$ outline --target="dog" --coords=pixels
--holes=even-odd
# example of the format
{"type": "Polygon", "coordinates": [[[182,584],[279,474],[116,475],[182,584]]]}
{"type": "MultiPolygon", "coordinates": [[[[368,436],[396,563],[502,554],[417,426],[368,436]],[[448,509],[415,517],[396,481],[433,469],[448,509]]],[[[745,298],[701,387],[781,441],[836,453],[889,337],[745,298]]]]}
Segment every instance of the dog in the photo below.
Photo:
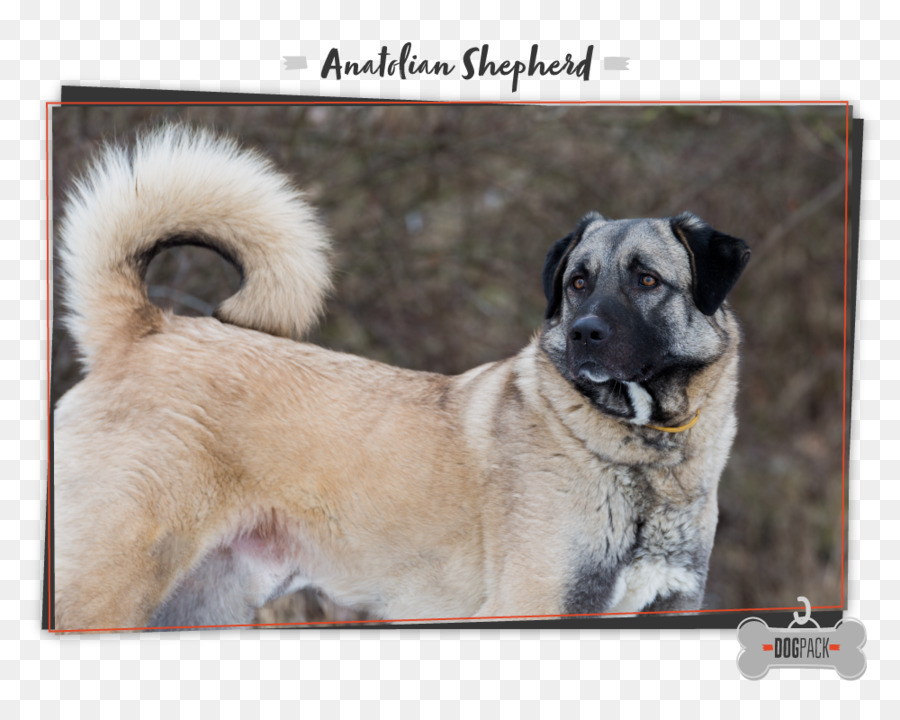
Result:
{"type": "Polygon", "coordinates": [[[387,620],[545,616],[701,609],[717,518],[716,487],[734,439],[740,330],[726,299],[749,259],[748,246],[688,213],[665,219],[610,220],[591,212],[548,252],[542,278],[548,306],[541,330],[518,355],[453,377],[400,369],[298,341],[317,319],[329,289],[329,239],[304,198],[263,156],[208,132],[171,125],[140,137],[132,149],[108,146],[71,192],[60,230],[68,326],[78,346],[86,377],[59,401],[54,417],[55,615],[57,629],[172,627],[247,624],[264,602],[310,585],[341,603],[387,620]],[[178,317],[149,303],[142,276],[159,249],[176,244],[204,245],[228,258],[241,272],[242,287],[209,318],[178,317]]]}

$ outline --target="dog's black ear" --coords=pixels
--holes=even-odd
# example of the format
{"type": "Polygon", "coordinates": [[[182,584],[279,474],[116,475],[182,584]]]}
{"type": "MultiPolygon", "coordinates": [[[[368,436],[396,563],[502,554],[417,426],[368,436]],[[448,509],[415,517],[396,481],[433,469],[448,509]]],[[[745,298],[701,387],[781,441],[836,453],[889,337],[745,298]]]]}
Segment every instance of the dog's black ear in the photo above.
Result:
{"type": "Polygon", "coordinates": [[[693,295],[696,306],[706,315],[714,315],[734,286],[750,258],[751,251],[743,240],[720,233],[706,223],[690,213],[685,212],[671,220],[671,225],[674,235],[684,244],[690,259],[693,282],[693,295]]]}
{"type": "Polygon", "coordinates": [[[585,230],[589,224],[595,220],[604,220],[603,216],[596,212],[589,212],[581,219],[573,232],[556,242],[547,253],[542,273],[543,289],[548,302],[545,314],[546,319],[553,317],[558,310],[562,299],[562,281],[565,271],[569,254],[580,241],[585,230]]]}

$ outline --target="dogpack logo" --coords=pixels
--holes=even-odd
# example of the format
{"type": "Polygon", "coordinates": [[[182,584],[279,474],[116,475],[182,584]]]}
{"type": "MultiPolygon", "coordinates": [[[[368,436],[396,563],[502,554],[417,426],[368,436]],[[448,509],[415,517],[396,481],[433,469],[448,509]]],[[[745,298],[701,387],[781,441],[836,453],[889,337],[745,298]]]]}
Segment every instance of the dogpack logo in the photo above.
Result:
{"type": "Polygon", "coordinates": [[[866,630],[861,622],[852,618],[844,618],[832,628],[822,628],[811,616],[808,598],[802,596],[797,599],[805,604],[805,616],[794,613],[794,621],[785,629],[768,627],[764,621],[755,617],[745,618],[738,627],[738,640],[743,648],[738,657],[737,662],[740,672],[749,679],[760,679],[765,676],[770,668],[833,668],[843,679],[856,679],[862,676],[866,668],[866,659],[862,649],[866,641],[866,630]],[[804,625],[808,622],[815,624],[815,628],[794,628],[795,624],[804,625]]]}

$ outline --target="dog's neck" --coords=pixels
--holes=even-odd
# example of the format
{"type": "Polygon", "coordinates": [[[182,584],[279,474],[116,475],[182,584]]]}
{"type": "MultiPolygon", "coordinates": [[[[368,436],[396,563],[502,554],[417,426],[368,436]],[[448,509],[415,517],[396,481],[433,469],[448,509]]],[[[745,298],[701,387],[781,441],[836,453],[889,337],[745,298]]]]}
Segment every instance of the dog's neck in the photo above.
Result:
{"type": "Polygon", "coordinates": [[[726,373],[736,373],[737,357],[723,365],[715,364],[699,371],[697,381],[689,384],[688,390],[670,416],[671,420],[658,428],[648,427],[646,423],[636,424],[627,419],[598,412],[595,404],[557,372],[552,362],[535,340],[515,358],[518,381],[532,385],[571,434],[583,444],[585,448],[602,461],[622,465],[639,465],[676,466],[695,454],[698,446],[720,441],[720,433],[728,431],[734,421],[726,402],[710,403],[709,398],[716,393],[698,391],[698,387],[710,388],[718,384],[726,373]],[[666,432],[669,427],[677,432],[666,432]]]}

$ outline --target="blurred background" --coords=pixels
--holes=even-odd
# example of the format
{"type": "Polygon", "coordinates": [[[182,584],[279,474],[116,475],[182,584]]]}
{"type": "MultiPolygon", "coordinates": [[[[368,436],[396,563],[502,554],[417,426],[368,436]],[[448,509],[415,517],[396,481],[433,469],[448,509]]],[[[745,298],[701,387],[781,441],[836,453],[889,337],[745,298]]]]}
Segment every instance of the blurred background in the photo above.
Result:
{"type": "MultiPolygon", "coordinates": [[[[674,215],[688,209],[726,233],[746,239],[753,251],[751,262],[729,299],[744,329],[738,435],[719,487],[720,516],[707,587],[706,608],[764,608],[797,606],[797,595],[806,595],[814,606],[841,604],[842,426],[845,112],[844,107],[666,106],[308,106],[160,107],[67,106],[53,109],[53,207],[58,218],[67,187],[104,140],[130,141],[137,130],[176,120],[225,131],[272,156],[305,189],[335,241],[336,287],[321,325],[309,338],[312,342],[404,367],[452,374],[517,353],[541,324],[545,302],[540,281],[544,255],[554,241],[569,233],[584,212],[594,209],[611,218],[674,215]]],[[[156,258],[148,274],[149,293],[155,303],[185,315],[205,315],[238,287],[238,274],[210,250],[170,249],[156,258]]],[[[280,599],[260,611],[259,622],[342,620],[361,617],[311,591],[280,599]]],[[[53,403],[78,380],[80,371],[71,341],[59,323],[59,266],[55,263],[51,394],[53,403]]]]}

